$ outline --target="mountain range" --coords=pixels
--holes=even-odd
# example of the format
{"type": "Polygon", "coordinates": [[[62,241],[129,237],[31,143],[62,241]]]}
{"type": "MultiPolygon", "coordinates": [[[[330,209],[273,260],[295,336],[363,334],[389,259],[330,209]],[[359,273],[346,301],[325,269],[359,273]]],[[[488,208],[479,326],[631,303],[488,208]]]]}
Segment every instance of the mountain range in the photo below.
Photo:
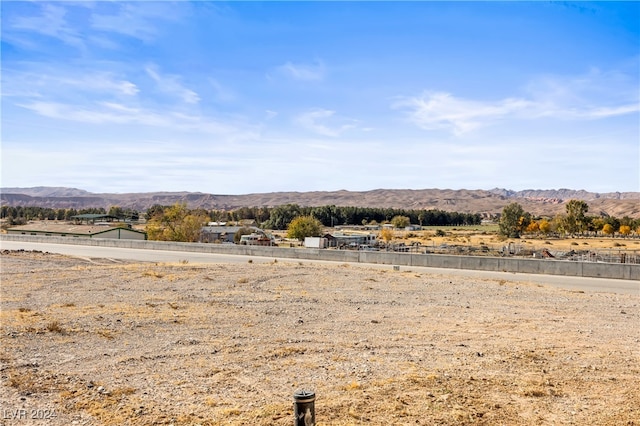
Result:
{"type": "Polygon", "coordinates": [[[243,207],[271,207],[287,204],[297,204],[301,206],[321,206],[325,205],[413,209],[434,209],[467,213],[480,213],[487,218],[500,212],[508,203],[517,202],[527,211],[535,215],[551,216],[565,212],[565,203],[572,199],[584,200],[589,206],[589,213],[595,215],[640,218],[640,192],[621,192],[599,193],[569,189],[512,191],[507,189],[476,190],[426,189],[413,190],[407,189],[378,189],[367,191],[349,191],[345,190],[331,191],[257,193],[240,195],[220,195],[197,192],[102,193],[92,193],[81,189],[61,187],[34,187],[30,188],[0,188],[0,206],[31,206],[55,208],[72,208],[79,209],[97,207],[109,208],[115,206],[143,211],[155,204],[170,205],[177,203],[186,203],[189,208],[231,210],[243,207]]]}

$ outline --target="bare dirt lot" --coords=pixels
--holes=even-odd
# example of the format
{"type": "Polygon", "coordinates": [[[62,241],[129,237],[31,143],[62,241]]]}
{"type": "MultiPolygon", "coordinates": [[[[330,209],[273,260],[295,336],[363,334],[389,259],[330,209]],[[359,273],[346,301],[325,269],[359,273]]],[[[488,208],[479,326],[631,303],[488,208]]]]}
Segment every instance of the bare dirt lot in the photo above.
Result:
{"type": "Polygon", "coordinates": [[[3,251],[1,258],[1,425],[82,425],[293,425],[292,394],[299,389],[315,390],[317,425],[458,425],[462,424],[509,425],[640,425],[640,295],[574,292],[528,283],[425,274],[402,267],[399,271],[342,265],[314,265],[283,262],[209,265],[130,263],[101,259],[82,259],[43,253],[3,251]]]}

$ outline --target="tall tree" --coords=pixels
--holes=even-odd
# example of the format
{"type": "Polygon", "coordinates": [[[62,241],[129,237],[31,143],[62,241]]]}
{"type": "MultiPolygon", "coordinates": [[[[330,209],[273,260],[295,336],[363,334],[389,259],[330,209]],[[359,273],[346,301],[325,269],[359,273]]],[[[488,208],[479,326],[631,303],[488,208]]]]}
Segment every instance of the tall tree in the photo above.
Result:
{"type": "Polygon", "coordinates": [[[514,202],[504,207],[500,218],[499,227],[499,233],[505,237],[514,238],[519,238],[521,233],[525,230],[531,220],[531,215],[527,212],[525,212],[522,206],[518,203],[514,202]]]}
{"type": "Polygon", "coordinates": [[[307,237],[317,237],[322,235],[323,225],[319,220],[311,216],[299,216],[291,221],[288,227],[287,237],[297,239],[302,242],[307,237]]]}
{"type": "Polygon", "coordinates": [[[410,218],[406,216],[396,215],[398,216],[394,216],[391,220],[391,224],[395,227],[393,228],[404,228],[410,225],[410,218]]]}
{"type": "Polygon", "coordinates": [[[148,221],[147,228],[147,233],[150,240],[193,242],[199,241],[201,229],[204,224],[206,224],[208,217],[200,213],[195,214],[188,210],[185,204],[176,203],[176,204],[159,212],[148,221]]]}
{"type": "Polygon", "coordinates": [[[293,204],[288,204],[286,205],[278,206],[270,210],[270,217],[268,221],[264,224],[264,227],[270,229],[282,230],[287,229],[292,220],[301,215],[301,210],[300,206],[293,204]]]}
{"type": "Polygon", "coordinates": [[[582,232],[587,229],[588,222],[586,216],[589,208],[586,202],[574,199],[567,202],[566,207],[565,227],[565,231],[571,234],[574,234],[578,232],[582,232]]]}

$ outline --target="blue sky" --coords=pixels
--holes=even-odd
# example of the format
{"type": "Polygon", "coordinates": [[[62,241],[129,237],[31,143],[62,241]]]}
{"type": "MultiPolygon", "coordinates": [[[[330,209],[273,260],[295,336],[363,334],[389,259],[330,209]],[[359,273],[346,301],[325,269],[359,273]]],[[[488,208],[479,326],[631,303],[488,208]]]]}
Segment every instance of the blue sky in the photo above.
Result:
{"type": "Polygon", "coordinates": [[[2,105],[1,187],[66,186],[101,192],[194,191],[222,194],[293,191],[449,188],[454,189],[583,189],[600,192],[640,191],[640,3],[469,2],[90,2],[2,1],[2,105]]]}

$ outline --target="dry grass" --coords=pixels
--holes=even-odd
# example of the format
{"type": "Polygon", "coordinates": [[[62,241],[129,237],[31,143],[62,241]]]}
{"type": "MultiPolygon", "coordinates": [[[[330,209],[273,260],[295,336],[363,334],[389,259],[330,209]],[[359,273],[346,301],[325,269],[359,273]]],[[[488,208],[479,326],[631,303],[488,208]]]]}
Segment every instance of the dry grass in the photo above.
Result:
{"type": "Polygon", "coordinates": [[[620,250],[640,250],[640,241],[631,239],[592,237],[580,237],[550,238],[542,235],[536,236],[526,236],[520,239],[506,239],[493,232],[485,232],[452,227],[446,231],[446,236],[436,236],[433,231],[396,231],[396,242],[404,242],[408,245],[412,242],[419,242],[425,247],[437,247],[443,244],[454,245],[480,247],[484,245],[491,247],[499,247],[513,243],[526,246],[531,249],[540,249],[551,246],[556,250],[563,250],[570,251],[580,245],[587,246],[582,249],[605,250],[615,249],[620,250]],[[406,236],[413,233],[412,237],[406,236]]]}
{"type": "Polygon", "coordinates": [[[47,323],[45,327],[47,331],[57,333],[64,333],[64,330],[60,322],[56,320],[47,323]]]}
{"type": "Polygon", "coordinates": [[[506,280],[477,280],[415,272],[277,262],[210,266],[182,264],[100,265],[75,270],[78,261],[60,256],[14,255],[2,258],[0,358],[3,363],[1,405],[6,408],[23,398],[59,410],[53,426],[75,424],[116,425],[289,425],[293,422],[292,393],[299,389],[315,390],[317,425],[492,424],[527,425],[576,424],[617,425],[634,423],[640,416],[639,354],[638,296],[566,291],[506,280]],[[50,270],[55,265],[65,279],[58,279],[50,270]],[[20,275],[25,269],[46,272],[20,275]]]}

